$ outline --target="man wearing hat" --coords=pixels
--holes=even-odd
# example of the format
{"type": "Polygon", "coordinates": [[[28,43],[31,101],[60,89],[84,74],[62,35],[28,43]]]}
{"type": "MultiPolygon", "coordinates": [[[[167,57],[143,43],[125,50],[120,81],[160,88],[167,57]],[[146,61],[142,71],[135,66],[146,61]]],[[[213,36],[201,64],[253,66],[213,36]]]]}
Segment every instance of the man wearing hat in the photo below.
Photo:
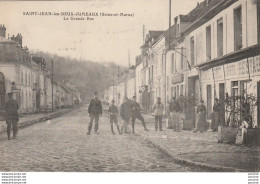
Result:
{"type": "Polygon", "coordinates": [[[140,111],[141,109],[141,108],[138,102],[136,102],[136,96],[133,96],[132,99],[132,113],[131,117],[132,121],[132,132],[135,133],[134,127],[135,123],[135,120],[138,119],[141,121],[145,131],[149,131],[148,130],[146,127],[146,126],[143,116],[142,116],[140,111]]]}
{"type": "Polygon", "coordinates": [[[117,117],[118,113],[118,109],[116,105],[115,104],[115,100],[112,100],[112,103],[109,107],[108,111],[110,115],[110,119],[111,129],[112,134],[115,135],[113,128],[113,123],[115,123],[117,127],[118,132],[121,136],[121,134],[118,123],[117,117]]]}
{"type": "Polygon", "coordinates": [[[16,139],[17,131],[18,131],[18,127],[17,125],[19,120],[18,116],[18,112],[17,112],[19,108],[17,100],[14,100],[13,97],[13,93],[8,93],[8,99],[5,104],[5,111],[6,115],[5,120],[6,118],[7,130],[8,140],[10,140],[10,136],[11,128],[12,126],[13,132],[13,138],[16,139]]]}
{"type": "Polygon", "coordinates": [[[90,134],[92,127],[94,119],[95,119],[95,125],[94,130],[95,128],[95,134],[98,134],[98,130],[99,124],[98,125],[99,117],[100,116],[102,116],[102,106],[101,102],[98,98],[98,93],[96,92],[94,92],[94,97],[90,102],[90,104],[88,108],[88,112],[90,116],[90,120],[88,128],[88,133],[86,134],[90,135],[90,134]]]}

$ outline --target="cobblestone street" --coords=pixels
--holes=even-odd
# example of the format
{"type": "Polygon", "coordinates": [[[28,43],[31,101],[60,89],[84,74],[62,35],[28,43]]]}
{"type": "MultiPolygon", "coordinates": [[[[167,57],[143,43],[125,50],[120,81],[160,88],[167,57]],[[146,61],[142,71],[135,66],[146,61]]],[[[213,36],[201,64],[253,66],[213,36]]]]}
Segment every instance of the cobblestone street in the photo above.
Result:
{"type": "Polygon", "coordinates": [[[150,144],[146,143],[140,136],[130,134],[120,135],[112,135],[110,129],[110,125],[107,117],[102,117],[100,121],[100,135],[95,135],[92,131],[90,136],[86,135],[88,122],[87,111],[84,107],[58,118],[35,124],[19,130],[18,139],[8,141],[5,134],[0,134],[0,171],[51,171],[78,171],[89,172],[106,171],[110,172],[123,171],[172,171],[176,172],[195,171],[204,171],[201,169],[188,167],[177,164],[166,155],[161,152],[150,144]]]}

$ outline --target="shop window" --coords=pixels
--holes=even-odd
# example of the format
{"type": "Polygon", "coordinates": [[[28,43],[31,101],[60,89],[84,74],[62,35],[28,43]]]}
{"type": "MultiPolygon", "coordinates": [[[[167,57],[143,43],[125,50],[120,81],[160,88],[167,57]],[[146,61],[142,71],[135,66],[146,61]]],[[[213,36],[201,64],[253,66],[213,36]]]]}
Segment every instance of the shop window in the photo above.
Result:
{"type": "Polygon", "coordinates": [[[217,23],[217,56],[219,57],[223,55],[223,18],[222,18],[218,20],[217,23]]]}
{"type": "Polygon", "coordinates": [[[206,27],[206,60],[210,60],[211,58],[211,26],[207,26],[209,27],[206,27]]]}
{"type": "Polygon", "coordinates": [[[242,47],[242,19],[241,6],[235,9],[234,10],[234,50],[236,51],[241,49],[242,47]]]}
{"type": "Polygon", "coordinates": [[[180,85],[180,95],[184,95],[183,92],[183,85],[180,85]]]}

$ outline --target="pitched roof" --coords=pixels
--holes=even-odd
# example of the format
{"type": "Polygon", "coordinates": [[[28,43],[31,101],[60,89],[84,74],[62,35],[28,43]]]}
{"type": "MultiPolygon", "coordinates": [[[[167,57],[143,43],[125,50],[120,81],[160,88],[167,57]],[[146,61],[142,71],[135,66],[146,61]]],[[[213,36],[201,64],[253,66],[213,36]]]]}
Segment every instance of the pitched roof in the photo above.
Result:
{"type": "Polygon", "coordinates": [[[16,44],[18,43],[12,40],[10,40],[0,36],[0,43],[5,43],[16,44]]]}
{"type": "Polygon", "coordinates": [[[155,40],[161,35],[165,33],[165,31],[154,31],[153,30],[149,31],[149,32],[146,36],[145,44],[141,46],[141,48],[144,47],[149,46],[149,42],[153,39],[155,40]]]}

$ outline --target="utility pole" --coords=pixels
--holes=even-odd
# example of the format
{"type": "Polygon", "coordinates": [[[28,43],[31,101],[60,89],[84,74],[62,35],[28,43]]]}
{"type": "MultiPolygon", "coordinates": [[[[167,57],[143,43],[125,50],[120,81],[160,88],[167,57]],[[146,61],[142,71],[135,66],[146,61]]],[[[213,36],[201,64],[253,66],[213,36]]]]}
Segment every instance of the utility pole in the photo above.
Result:
{"type": "Polygon", "coordinates": [[[128,61],[129,69],[131,65],[130,60],[130,48],[128,51],[128,61]]]}
{"type": "Polygon", "coordinates": [[[114,99],[114,70],[113,72],[113,77],[112,86],[112,90],[113,92],[112,91],[113,95],[113,101],[114,99]]]}
{"type": "Polygon", "coordinates": [[[51,85],[52,93],[52,111],[54,111],[54,106],[53,97],[54,93],[53,95],[53,90],[54,76],[53,72],[54,70],[54,63],[52,59],[51,73],[51,83],[52,87],[51,85]]]}

